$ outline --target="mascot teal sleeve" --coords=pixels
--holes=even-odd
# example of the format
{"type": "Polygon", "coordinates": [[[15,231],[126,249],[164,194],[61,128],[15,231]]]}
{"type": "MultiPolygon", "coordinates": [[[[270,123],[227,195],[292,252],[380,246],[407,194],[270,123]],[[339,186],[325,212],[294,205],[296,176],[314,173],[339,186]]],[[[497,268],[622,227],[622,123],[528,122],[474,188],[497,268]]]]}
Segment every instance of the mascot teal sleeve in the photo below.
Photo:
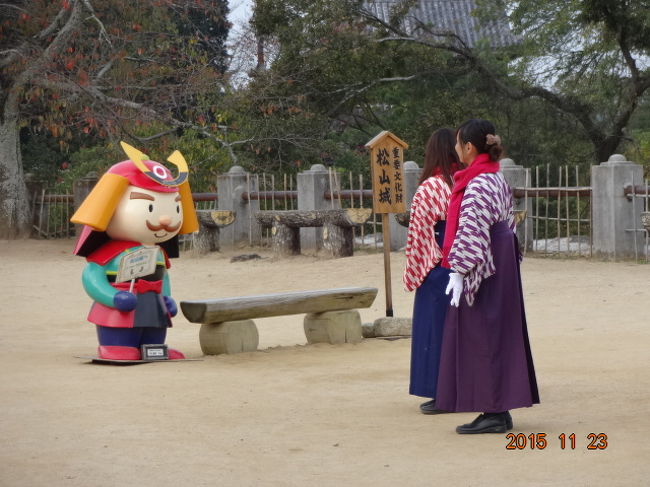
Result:
{"type": "Polygon", "coordinates": [[[103,267],[95,263],[89,263],[86,266],[82,274],[82,283],[86,292],[93,300],[110,307],[114,307],[113,299],[117,291],[108,281],[103,267]]]}
{"type": "Polygon", "coordinates": [[[171,288],[169,275],[166,271],[163,278],[163,293],[161,293],[165,296],[171,296],[171,288]]]}

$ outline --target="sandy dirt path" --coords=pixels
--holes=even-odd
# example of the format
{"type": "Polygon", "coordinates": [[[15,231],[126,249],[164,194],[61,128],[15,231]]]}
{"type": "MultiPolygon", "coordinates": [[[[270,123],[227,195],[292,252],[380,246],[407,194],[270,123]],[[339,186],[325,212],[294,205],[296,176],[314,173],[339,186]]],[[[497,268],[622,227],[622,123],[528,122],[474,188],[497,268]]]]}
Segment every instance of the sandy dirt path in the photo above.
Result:
{"type": "MultiPolygon", "coordinates": [[[[515,433],[547,433],[547,448],[506,451],[506,435],[459,436],[454,431],[455,425],[472,420],[475,414],[422,415],[417,411],[421,399],[408,395],[410,340],[366,340],[358,345],[305,345],[301,315],[256,320],[260,334],[259,352],[207,357],[202,361],[118,367],[92,365],[73,356],[92,354],[96,346],[95,329],[84,321],[90,302],[79,284],[84,259],[71,256],[72,241],[42,241],[0,242],[0,347],[2,370],[0,377],[0,486],[293,486],[316,485],[348,486],[515,485],[620,486],[650,485],[650,265],[528,258],[523,265],[524,287],[532,347],[543,404],[514,412],[515,433]],[[609,443],[605,450],[588,450],[588,433],[606,433],[609,443]],[[560,449],[559,434],[576,434],[576,449],[560,449]]],[[[382,255],[370,254],[335,260],[306,256],[277,261],[259,250],[264,260],[230,264],[231,252],[200,258],[181,256],[171,268],[173,297],[180,300],[350,286],[383,286],[382,255]]],[[[166,342],[193,357],[201,357],[197,326],[178,316],[166,342]]],[[[397,316],[410,316],[413,295],[402,291],[400,283],[403,255],[392,253],[394,307],[397,316]]],[[[385,294],[381,291],[372,308],[360,311],[365,322],[383,315],[385,294]]]]}

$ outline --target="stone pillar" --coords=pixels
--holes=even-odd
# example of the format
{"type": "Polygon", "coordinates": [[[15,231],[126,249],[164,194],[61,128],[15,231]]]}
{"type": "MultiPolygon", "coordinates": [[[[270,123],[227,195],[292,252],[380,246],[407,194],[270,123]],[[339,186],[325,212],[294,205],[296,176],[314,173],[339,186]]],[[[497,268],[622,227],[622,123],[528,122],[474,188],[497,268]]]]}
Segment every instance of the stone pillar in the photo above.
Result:
{"type": "MultiPolygon", "coordinates": [[[[522,198],[513,198],[513,207],[515,211],[527,211],[527,217],[525,223],[523,220],[517,227],[517,236],[522,249],[525,242],[529,250],[532,249],[533,233],[532,206],[532,198],[522,198]]],[[[505,158],[500,161],[500,169],[503,174],[506,181],[511,188],[518,187],[526,187],[527,183],[526,170],[523,166],[515,164],[513,159],[505,158]]]]}
{"type": "MultiPolygon", "coordinates": [[[[339,208],[338,200],[326,200],[324,196],[325,192],[329,190],[329,173],[323,164],[314,164],[309,170],[301,172],[297,176],[297,189],[298,193],[297,206],[297,210],[322,210],[334,208],[339,208]]],[[[323,231],[322,227],[316,227],[312,228],[300,228],[300,246],[303,251],[307,250],[316,251],[323,248],[323,231]]]]}
{"type": "MultiPolygon", "coordinates": [[[[98,181],[98,176],[96,172],[90,172],[84,177],[73,182],[73,199],[74,211],[76,211],[92,190],[98,181]]],[[[75,224],[75,234],[79,235],[83,226],[81,225],[75,224]]]]}
{"type": "MultiPolygon", "coordinates": [[[[404,193],[406,208],[408,212],[413,198],[418,186],[419,178],[421,174],[421,169],[415,161],[406,161],[404,164],[404,193]]],[[[389,216],[391,247],[392,251],[398,250],[405,247],[408,233],[408,228],[401,225],[397,222],[393,214],[389,216]]]]}
{"type": "MultiPolygon", "coordinates": [[[[643,167],[627,160],[620,154],[611,155],[608,161],[592,168],[591,175],[592,197],[591,201],[593,222],[592,223],[594,254],[613,259],[635,257],[635,237],[634,232],[625,229],[641,228],[640,222],[642,207],[642,202],[638,200],[634,203],[624,195],[624,186],[633,184],[638,185],[643,184],[643,167]]],[[[642,251],[644,241],[642,233],[638,232],[638,250],[642,251]]]]}
{"type": "Polygon", "coordinates": [[[260,229],[254,217],[255,213],[259,210],[259,200],[244,201],[241,196],[245,192],[257,192],[257,180],[253,177],[247,178],[247,174],[241,166],[232,166],[228,172],[217,177],[218,210],[230,210],[235,212],[235,218],[233,224],[221,229],[220,238],[221,248],[247,246],[251,240],[254,245],[260,243],[260,229]]]}

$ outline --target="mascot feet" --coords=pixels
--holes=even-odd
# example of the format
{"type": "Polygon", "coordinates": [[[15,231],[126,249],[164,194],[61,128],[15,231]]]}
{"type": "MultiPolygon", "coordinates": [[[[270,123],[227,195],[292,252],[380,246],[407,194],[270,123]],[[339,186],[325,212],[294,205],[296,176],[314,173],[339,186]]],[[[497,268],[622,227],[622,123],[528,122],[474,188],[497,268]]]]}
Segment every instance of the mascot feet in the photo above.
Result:
{"type": "Polygon", "coordinates": [[[185,357],[183,353],[175,349],[169,348],[168,349],[168,358],[171,360],[178,360],[185,359],[185,357]]]}
{"type": "Polygon", "coordinates": [[[100,358],[114,360],[141,360],[141,355],[140,351],[138,348],[122,346],[98,346],[98,355],[100,358]]]}

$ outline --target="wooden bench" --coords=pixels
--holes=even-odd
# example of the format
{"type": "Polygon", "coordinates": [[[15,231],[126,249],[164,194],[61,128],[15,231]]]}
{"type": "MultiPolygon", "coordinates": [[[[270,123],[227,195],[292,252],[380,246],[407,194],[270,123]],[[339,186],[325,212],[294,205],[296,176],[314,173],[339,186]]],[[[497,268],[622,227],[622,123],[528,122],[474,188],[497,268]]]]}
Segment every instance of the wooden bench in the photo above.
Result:
{"type": "Polygon", "coordinates": [[[274,253],[279,256],[299,255],[301,251],[300,240],[300,228],[307,227],[323,227],[323,241],[325,248],[331,251],[334,257],[345,257],[353,255],[353,228],[363,224],[368,220],[372,213],[372,208],[349,208],[348,209],[308,210],[263,211],[256,214],[257,221],[263,227],[271,228],[274,253]]]}
{"type": "Polygon", "coordinates": [[[377,288],[342,288],[336,289],[283,293],[231,298],[189,301],[181,301],[180,306],[184,315],[190,322],[202,324],[199,334],[201,349],[205,355],[214,355],[258,350],[259,334],[253,318],[270,317],[306,313],[304,320],[304,330],[308,343],[356,343],[362,340],[361,318],[356,308],[366,308],[371,306],[378,292],[377,288]]]}

